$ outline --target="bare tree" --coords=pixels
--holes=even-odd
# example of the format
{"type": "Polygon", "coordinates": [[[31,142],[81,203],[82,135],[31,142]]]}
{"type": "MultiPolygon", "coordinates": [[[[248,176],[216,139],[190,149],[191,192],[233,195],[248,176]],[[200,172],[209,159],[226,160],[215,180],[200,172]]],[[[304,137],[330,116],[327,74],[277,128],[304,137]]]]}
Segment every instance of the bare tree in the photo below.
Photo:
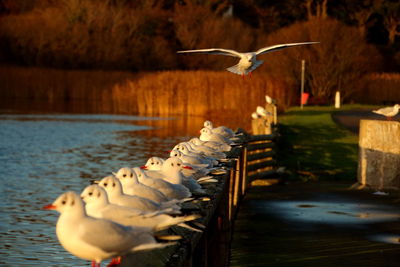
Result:
{"type": "Polygon", "coordinates": [[[393,2],[385,1],[382,7],[381,12],[384,18],[384,25],[388,32],[389,45],[393,45],[395,41],[396,36],[400,36],[400,2],[393,2]]]}
{"type": "Polygon", "coordinates": [[[318,41],[321,43],[308,46],[287,49],[283,51],[270,54],[265,68],[272,74],[284,75],[293,79],[300,85],[300,61],[305,58],[307,64],[306,71],[306,83],[314,96],[329,99],[331,99],[334,93],[340,86],[342,95],[346,98],[350,96],[357,88],[358,81],[367,73],[379,65],[379,55],[377,51],[366,43],[356,27],[347,26],[340,22],[332,19],[324,19],[316,18],[310,21],[302,23],[297,23],[287,28],[283,29],[268,37],[269,43],[284,43],[308,41],[318,41]]]}

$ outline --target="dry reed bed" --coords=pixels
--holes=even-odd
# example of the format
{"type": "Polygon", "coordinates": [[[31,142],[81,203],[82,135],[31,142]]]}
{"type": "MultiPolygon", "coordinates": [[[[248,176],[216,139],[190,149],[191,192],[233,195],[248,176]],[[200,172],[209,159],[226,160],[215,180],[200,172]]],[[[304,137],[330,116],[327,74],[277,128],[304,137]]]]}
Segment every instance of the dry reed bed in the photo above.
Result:
{"type": "Polygon", "coordinates": [[[263,105],[265,101],[265,93],[277,98],[281,108],[285,108],[294,103],[296,88],[291,87],[282,79],[275,79],[263,73],[257,73],[251,78],[242,79],[242,77],[226,72],[200,71],[173,71],[146,73],[137,73],[109,71],[70,71],[36,68],[0,67],[0,81],[2,88],[0,95],[4,99],[10,99],[29,100],[29,102],[40,102],[49,105],[55,105],[66,102],[89,106],[93,112],[161,116],[198,116],[213,119],[218,123],[223,123],[229,121],[228,126],[235,127],[239,125],[249,124],[250,115],[257,105],[263,105]]]}

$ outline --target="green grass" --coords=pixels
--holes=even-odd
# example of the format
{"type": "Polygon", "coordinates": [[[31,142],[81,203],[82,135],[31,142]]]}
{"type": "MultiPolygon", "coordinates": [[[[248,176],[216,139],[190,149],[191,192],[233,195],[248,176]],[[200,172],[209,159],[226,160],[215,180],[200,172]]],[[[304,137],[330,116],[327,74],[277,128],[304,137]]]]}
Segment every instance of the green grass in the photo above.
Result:
{"type": "MultiPolygon", "coordinates": [[[[358,137],[359,136],[336,124],[331,117],[332,112],[338,111],[334,107],[316,106],[310,107],[306,106],[303,110],[298,107],[292,108],[280,116],[280,129],[281,137],[279,142],[280,152],[278,157],[280,164],[287,167],[291,174],[290,177],[305,180],[329,180],[352,181],[356,180],[358,155],[358,137]]],[[[341,110],[372,108],[371,106],[351,105],[341,107],[341,110]]]]}

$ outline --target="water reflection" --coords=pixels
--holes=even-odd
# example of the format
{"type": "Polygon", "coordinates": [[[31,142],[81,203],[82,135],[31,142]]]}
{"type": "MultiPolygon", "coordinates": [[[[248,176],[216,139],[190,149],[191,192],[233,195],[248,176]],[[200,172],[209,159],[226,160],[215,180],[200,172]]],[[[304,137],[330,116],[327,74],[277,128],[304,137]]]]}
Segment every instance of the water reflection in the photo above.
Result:
{"type": "Polygon", "coordinates": [[[184,123],[174,119],[147,118],[131,116],[97,115],[53,115],[43,114],[29,115],[1,114],[0,119],[0,167],[2,171],[0,175],[0,207],[1,211],[0,224],[0,265],[30,266],[34,265],[47,266],[63,266],[86,265],[86,262],[70,255],[59,245],[55,233],[55,226],[58,216],[55,212],[39,210],[41,207],[54,201],[57,196],[68,189],[79,192],[93,179],[99,179],[124,166],[141,166],[149,156],[167,156],[167,151],[178,142],[189,138],[189,133],[195,131],[189,127],[194,127],[198,130],[203,118],[198,118],[196,123],[184,123]],[[165,130],[166,126],[173,129],[165,130]]]}
{"type": "Polygon", "coordinates": [[[370,223],[399,220],[400,216],[395,208],[388,206],[365,203],[353,201],[330,202],[322,201],[270,201],[264,204],[264,208],[273,210],[275,214],[287,220],[304,222],[321,224],[347,225],[351,224],[358,225],[366,223],[370,223]]]}

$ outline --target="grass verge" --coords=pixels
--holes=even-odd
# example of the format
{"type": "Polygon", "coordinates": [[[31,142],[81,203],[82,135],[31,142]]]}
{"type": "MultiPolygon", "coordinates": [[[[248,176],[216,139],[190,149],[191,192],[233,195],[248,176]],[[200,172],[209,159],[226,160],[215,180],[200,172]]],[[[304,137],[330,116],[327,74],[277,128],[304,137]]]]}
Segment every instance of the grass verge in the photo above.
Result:
{"type": "MultiPolygon", "coordinates": [[[[306,107],[302,110],[298,107],[291,108],[280,117],[280,129],[281,137],[279,143],[280,150],[278,158],[280,163],[290,171],[290,179],[315,180],[355,181],[357,173],[358,147],[358,135],[355,134],[335,123],[332,119],[331,114],[336,111],[334,107],[318,106],[306,107]]],[[[355,105],[343,106],[341,110],[346,110],[368,108],[367,106],[355,105]]]]}

